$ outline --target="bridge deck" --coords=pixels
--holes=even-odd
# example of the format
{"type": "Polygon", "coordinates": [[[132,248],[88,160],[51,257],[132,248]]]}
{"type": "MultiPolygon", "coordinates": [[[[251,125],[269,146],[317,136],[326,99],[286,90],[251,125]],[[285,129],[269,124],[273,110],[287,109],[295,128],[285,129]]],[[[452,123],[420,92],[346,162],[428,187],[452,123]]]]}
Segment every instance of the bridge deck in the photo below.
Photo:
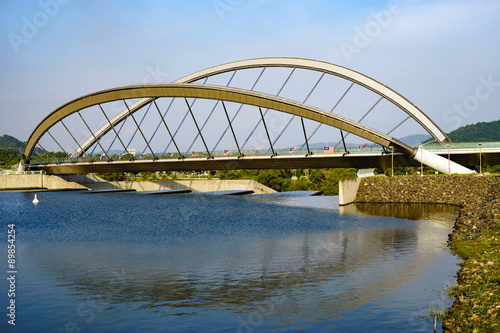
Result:
{"type": "MultiPolygon", "coordinates": [[[[192,156],[181,159],[171,157],[158,159],[115,160],[110,162],[101,160],[93,161],[81,161],[73,163],[67,162],[58,164],[54,163],[34,165],[31,166],[32,170],[44,170],[49,174],[57,174],[127,172],[156,171],[223,170],[250,169],[301,169],[324,168],[346,168],[391,167],[391,162],[396,167],[420,166],[420,163],[404,153],[394,153],[394,158],[389,154],[379,151],[374,150],[370,151],[353,151],[347,154],[341,152],[325,153],[317,153],[307,156],[301,153],[279,154],[273,157],[264,154],[239,157],[235,155],[209,157],[203,156],[192,156]]],[[[479,148],[460,148],[458,149],[450,149],[450,159],[462,165],[471,167],[480,165],[479,148]]],[[[485,148],[481,150],[482,165],[500,165],[500,148],[485,148]]],[[[447,149],[431,149],[430,151],[447,158],[448,154],[447,149]]]]}

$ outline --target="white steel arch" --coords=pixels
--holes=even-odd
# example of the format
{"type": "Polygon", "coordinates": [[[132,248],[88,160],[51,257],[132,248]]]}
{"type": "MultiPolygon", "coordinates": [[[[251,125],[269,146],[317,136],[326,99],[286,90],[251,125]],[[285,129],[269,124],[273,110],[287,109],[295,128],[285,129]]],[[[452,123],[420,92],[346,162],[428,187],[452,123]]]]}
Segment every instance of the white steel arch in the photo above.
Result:
{"type": "Polygon", "coordinates": [[[385,147],[393,146],[395,150],[409,154],[413,154],[413,149],[400,141],[378,131],[341,116],[327,112],[316,107],[283,98],[262,93],[235,88],[198,84],[170,83],[172,84],[156,84],[128,86],[105,90],[80,97],[60,107],[47,116],[37,127],[33,132],[27,142],[23,152],[22,164],[27,165],[31,155],[40,138],[54,125],[66,117],[88,107],[114,101],[136,98],[141,98],[134,105],[136,111],[148,101],[162,97],[175,97],[209,99],[226,101],[256,106],[283,112],[298,116],[318,122],[349,132],[385,147]]]}
{"type": "MultiPolygon", "coordinates": [[[[191,74],[174,81],[174,83],[192,83],[208,77],[228,72],[244,69],[271,67],[287,67],[304,69],[321,72],[343,78],[366,88],[386,99],[408,114],[412,118],[416,121],[432,136],[440,143],[452,142],[445,133],[425,114],[416,106],[404,97],[392,89],[369,77],[353,70],[337,65],[322,61],[307,59],[278,57],[280,58],[261,58],[238,61],[212,67],[191,74]]],[[[116,125],[125,119],[129,111],[125,109],[97,131],[82,144],[82,149],[78,148],[73,155],[78,155],[90,148],[100,137],[110,131],[112,127],[116,125]]],[[[134,104],[130,109],[134,112],[151,102],[153,98],[145,98],[134,104]]]]}

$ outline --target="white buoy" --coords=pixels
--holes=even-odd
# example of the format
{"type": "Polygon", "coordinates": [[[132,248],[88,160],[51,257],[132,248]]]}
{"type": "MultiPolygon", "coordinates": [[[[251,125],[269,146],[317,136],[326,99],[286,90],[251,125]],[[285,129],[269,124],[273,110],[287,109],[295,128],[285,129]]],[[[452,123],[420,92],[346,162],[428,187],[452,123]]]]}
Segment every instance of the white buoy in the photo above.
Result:
{"type": "Polygon", "coordinates": [[[35,194],[34,199],[33,201],[32,201],[35,205],[39,203],[39,200],[37,198],[37,194],[35,194]]]}

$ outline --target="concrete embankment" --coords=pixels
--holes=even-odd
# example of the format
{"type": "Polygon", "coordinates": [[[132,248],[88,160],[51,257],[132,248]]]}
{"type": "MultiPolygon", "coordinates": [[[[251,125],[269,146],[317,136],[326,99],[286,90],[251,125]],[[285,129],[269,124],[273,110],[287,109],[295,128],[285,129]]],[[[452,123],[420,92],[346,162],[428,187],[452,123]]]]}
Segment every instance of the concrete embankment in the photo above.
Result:
{"type": "Polygon", "coordinates": [[[19,190],[42,189],[58,190],[65,189],[78,189],[76,188],[86,189],[86,187],[77,183],[67,181],[57,176],[41,174],[28,174],[26,175],[0,175],[0,190],[19,190]]]}
{"type": "Polygon", "coordinates": [[[253,180],[202,180],[198,179],[188,180],[154,181],[124,181],[108,182],[103,179],[93,175],[67,175],[61,176],[38,174],[31,175],[0,175],[0,190],[20,190],[39,189],[58,190],[71,188],[76,189],[104,190],[113,189],[133,189],[139,191],[181,190],[185,189],[194,192],[235,191],[253,191],[255,194],[276,192],[274,190],[259,183],[253,180]]]}
{"type": "Polygon", "coordinates": [[[456,300],[450,310],[446,312],[442,329],[447,332],[500,332],[500,300],[498,296],[500,291],[500,262],[490,258],[500,258],[497,235],[500,227],[500,176],[429,176],[425,177],[409,176],[406,177],[374,177],[361,179],[358,186],[354,183],[348,183],[348,192],[353,192],[357,186],[355,202],[414,203],[440,203],[456,205],[460,207],[453,231],[449,236],[451,247],[463,255],[464,261],[457,275],[458,286],[453,291],[456,300]]]}

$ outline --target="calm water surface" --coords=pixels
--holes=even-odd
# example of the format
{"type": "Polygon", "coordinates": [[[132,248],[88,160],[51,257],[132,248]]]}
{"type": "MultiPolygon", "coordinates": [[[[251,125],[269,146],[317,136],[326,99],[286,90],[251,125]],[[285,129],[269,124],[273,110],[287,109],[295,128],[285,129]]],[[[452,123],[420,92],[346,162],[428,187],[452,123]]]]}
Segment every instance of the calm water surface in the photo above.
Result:
{"type": "MultiPolygon", "coordinates": [[[[339,209],[337,197],[293,195],[259,195],[240,197],[193,194],[158,196],[146,196],[135,193],[92,194],[69,192],[38,192],[39,205],[32,204],[34,193],[3,192],[0,197],[4,275],[7,270],[7,224],[15,222],[17,234],[16,332],[187,332],[191,331],[228,332],[313,332],[320,331],[367,332],[432,332],[432,323],[422,318],[431,307],[444,308],[452,302],[443,295],[444,286],[453,284],[458,260],[445,246],[457,212],[455,208],[447,206],[360,205],[339,209]]],[[[8,303],[6,279],[2,279],[0,299],[5,310],[8,303]]],[[[0,331],[11,329],[4,311],[0,331]]]]}

